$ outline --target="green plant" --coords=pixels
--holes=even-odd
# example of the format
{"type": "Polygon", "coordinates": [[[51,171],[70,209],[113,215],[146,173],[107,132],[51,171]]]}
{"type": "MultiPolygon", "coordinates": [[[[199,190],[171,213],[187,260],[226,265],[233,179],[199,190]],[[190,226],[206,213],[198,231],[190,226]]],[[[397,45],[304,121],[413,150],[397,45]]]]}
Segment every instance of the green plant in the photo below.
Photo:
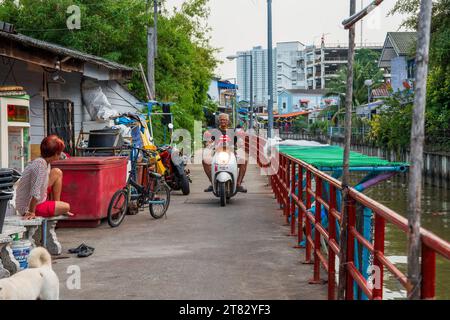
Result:
{"type": "Polygon", "coordinates": [[[318,120],[309,125],[308,130],[309,133],[313,135],[327,135],[328,131],[328,129],[330,125],[329,121],[325,120],[326,121],[320,121],[318,120]]]}
{"type": "Polygon", "coordinates": [[[292,128],[294,133],[300,133],[306,131],[308,128],[308,121],[307,117],[298,117],[293,121],[292,128]]]}

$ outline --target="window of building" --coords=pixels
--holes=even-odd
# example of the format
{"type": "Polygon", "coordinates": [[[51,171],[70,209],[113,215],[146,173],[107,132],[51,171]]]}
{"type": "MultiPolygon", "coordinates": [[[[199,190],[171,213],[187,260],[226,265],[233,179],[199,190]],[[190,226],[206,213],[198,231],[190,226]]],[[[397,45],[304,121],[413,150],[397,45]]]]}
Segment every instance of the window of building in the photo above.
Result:
{"type": "Polygon", "coordinates": [[[407,62],[407,73],[408,79],[414,79],[415,77],[415,70],[416,66],[415,61],[416,60],[412,59],[407,62]]]}

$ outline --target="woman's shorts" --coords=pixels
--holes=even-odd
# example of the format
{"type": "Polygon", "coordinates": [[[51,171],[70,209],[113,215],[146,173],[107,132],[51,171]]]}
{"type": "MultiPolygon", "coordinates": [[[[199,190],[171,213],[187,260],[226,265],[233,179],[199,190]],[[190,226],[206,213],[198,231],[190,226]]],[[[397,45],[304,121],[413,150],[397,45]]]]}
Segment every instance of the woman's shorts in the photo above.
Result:
{"type": "Polygon", "coordinates": [[[35,211],[36,216],[45,217],[53,217],[55,214],[56,201],[50,201],[48,200],[44,202],[37,205],[35,211]]]}

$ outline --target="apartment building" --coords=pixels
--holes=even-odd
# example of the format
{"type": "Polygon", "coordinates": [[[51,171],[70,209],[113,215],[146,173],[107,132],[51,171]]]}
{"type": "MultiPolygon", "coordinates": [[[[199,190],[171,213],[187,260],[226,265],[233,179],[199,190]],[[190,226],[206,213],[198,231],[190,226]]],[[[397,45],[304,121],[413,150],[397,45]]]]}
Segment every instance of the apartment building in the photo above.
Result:
{"type": "Polygon", "coordinates": [[[283,42],[277,43],[276,51],[277,53],[277,71],[276,75],[277,79],[277,93],[287,90],[298,89],[304,89],[306,85],[305,70],[304,66],[300,65],[299,61],[303,58],[304,54],[305,45],[297,41],[293,42],[283,42]]]}
{"type": "MultiPolygon", "coordinates": [[[[254,106],[267,108],[268,96],[268,66],[267,49],[263,49],[260,45],[249,51],[243,51],[237,52],[238,59],[237,60],[237,82],[240,94],[240,100],[250,101],[250,89],[251,59],[253,64],[253,88],[254,106]]],[[[276,103],[277,94],[276,87],[277,83],[276,72],[276,48],[273,51],[273,73],[274,103],[276,103]]]]}

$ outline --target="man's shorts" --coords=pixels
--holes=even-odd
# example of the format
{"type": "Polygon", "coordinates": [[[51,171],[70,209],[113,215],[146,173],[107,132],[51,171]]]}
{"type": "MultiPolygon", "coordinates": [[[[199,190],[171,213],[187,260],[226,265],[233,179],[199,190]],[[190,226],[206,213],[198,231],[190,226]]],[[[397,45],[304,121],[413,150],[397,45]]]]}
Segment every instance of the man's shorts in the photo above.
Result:
{"type": "Polygon", "coordinates": [[[36,216],[45,217],[45,218],[49,217],[53,217],[55,214],[56,201],[50,201],[48,200],[44,202],[37,205],[35,211],[36,216]]]}

